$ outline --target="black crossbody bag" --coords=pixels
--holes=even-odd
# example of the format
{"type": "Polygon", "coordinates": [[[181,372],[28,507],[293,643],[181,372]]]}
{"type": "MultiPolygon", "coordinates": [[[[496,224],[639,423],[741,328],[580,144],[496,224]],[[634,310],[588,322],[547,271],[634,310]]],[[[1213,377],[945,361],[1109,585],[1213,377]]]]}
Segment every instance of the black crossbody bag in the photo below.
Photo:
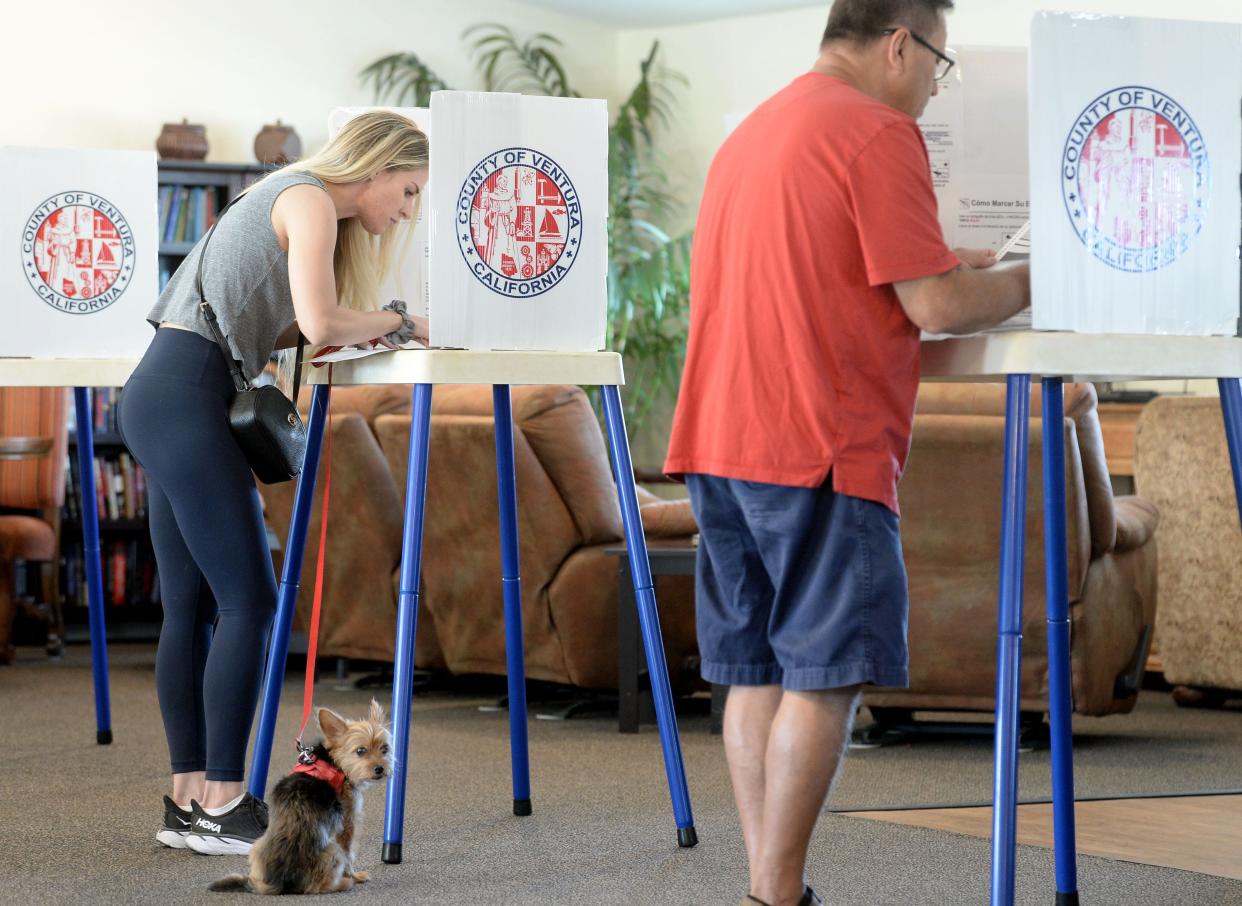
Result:
{"type": "Polygon", "coordinates": [[[292,480],[301,473],[306,440],[304,426],[296,406],[300,382],[303,351],[305,339],[300,334],[296,358],[292,402],[273,385],[256,386],[246,379],[232,353],[211,306],[205,297],[202,284],[203,262],[212,233],[231,203],[222,210],[206,238],[199,257],[196,282],[200,302],[199,307],[212,331],[228,366],[236,391],[229,407],[229,421],[232,432],[257,478],[266,485],[292,480]]]}

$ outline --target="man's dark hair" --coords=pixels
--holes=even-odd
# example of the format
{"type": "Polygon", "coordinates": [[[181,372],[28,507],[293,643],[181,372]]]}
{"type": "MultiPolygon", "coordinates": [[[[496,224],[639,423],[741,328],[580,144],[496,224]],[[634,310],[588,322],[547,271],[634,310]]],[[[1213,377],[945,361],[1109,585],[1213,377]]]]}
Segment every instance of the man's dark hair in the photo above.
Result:
{"type": "Polygon", "coordinates": [[[831,42],[846,41],[857,44],[866,43],[879,37],[884,29],[897,26],[903,26],[926,35],[934,29],[939,13],[953,10],[954,0],[834,0],[820,47],[831,42]]]}

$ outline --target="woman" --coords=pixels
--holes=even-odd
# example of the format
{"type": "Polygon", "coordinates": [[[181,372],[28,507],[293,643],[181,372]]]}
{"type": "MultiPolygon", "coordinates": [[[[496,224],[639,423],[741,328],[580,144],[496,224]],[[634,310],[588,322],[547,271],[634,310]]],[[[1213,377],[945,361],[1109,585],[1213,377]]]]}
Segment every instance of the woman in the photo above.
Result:
{"type": "MultiPolygon", "coordinates": [[[[269,631],[276,604],[276,586],[259,497],[247,461],[232,436],[226,412],[234,391],[225,358],[198,306],[197,268],[207,237],[203,237],[175,273],[147,318],[157,329],[152,343],[123,391],[119,423],[127,446],[147,472],[151,536],[157,563],[164,617],[156,659],[156,685],[171,758],[172,785],[158,842],[211,854],[244,854],[266,827],[266,805],[243,790],[243,761],[259,692],[269,631]]],[[[414,324],[399,301],[372,311],[392,250],[393,226],[414,218],[428,174],[428,139],[411,121],[388,111],[358,115],[317,155],[264,177],[218,219],[203,265],[203,292],[248,379],[261,373],[274,349],[295,346],[300,332],[310,345],[351,345],[376,339],[391,347],[426,335],[426,321],[414,324]]]]}

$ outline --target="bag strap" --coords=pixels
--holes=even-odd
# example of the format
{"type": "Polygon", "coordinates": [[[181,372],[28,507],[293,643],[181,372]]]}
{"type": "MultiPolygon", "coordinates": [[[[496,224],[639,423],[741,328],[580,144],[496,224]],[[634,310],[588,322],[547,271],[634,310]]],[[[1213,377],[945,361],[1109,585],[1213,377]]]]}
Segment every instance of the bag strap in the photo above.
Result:
{"type": "Polygon", "coordinates": [[[206,302],[202,282],[204,260],[208,246],[216,228],[224,215],[230,208],[247,193],[243,192],[227,203],[216,216],[215,221],[205,236],[197,265],[196,280],[196,287],[198,295],[201,301],[206,302]]]}
{"type": "Polygon", "coordinates": [[[251,389],[251,385],[246,379],[233,355],[219,326],[217,318],[203,291],[203,267],[207,249],[214,232],[220,221],[229,208],[246,193],[242,193],[225,205],[218,214],[215,221],[205,236],[197,264],[196,287],[200,301],[199,308],[207,321],[228,365],[235,389],[238,393],[251,389]]]}
{"type": "MultiPolygon", "coordinates": [[[[229,366],[235,389],[239,392],[251,389],[251,384],[242,373],[220,328],[214,311],[205,298],[202,281],[204,260],[212,235],[220,220],[230,207],[247,194],[243,192],[227,203],[218,214],[214,223],[205,236],[197,265],[196,280],[196,287],[200,301],[200,309],[206,319],[229,366]]],[[[299,331],[292,392],[292,403],[296,407],[300,388],[305,338],[299,331]]]]}
{"type": "Polygon", "coordinates": [[[305,338],[299,330],[299,336],[295,363],[293,384],[292,391],[292,403],[296,409],[300,386],[305,338]]]}
{"type": "Polygon", "coordinates": [[[206,300],[201,300],[199,307],[212,331],[228,365],[235,389],[240,393],[251,389],[251,385],[246,379],[231,352],[223,334],[220,329],[216,316],[211,306],[206,300]]]}

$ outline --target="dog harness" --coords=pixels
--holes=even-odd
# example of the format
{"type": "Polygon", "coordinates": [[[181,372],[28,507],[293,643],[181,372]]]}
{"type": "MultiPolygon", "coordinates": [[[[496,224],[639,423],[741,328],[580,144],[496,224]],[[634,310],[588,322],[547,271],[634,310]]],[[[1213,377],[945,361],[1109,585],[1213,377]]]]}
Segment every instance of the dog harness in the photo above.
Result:
{"type": "Polygon", "coordinates": [[[318,759],[313,757],[308,761],[299,760],[291,773],[298,774],[306,774],[319,780],[329,783],[333,788],[336,794],[340,797],[346,778],[345,773],[338,767],[322,759],[318,759]]]}

